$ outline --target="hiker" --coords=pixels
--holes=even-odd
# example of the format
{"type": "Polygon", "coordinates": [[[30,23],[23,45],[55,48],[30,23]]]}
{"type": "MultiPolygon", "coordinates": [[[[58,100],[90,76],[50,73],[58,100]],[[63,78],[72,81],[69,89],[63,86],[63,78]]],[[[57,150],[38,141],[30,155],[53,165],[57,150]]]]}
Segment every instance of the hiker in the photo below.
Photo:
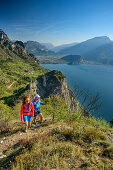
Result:
{"type": "Polygon", "coordinates": [[[43,116],[40,110],[39,109],[40,104],[43,105],[45,105],[45,103],[42,103],[40,100],[40,96],[37,94],[36,93],[35,98],[32,102],[34,106],[34,123],[36,123],[36,119],[37,115],[40,117],[40,122],[38,123],[42,123],[43,116]]]}
{"type": "Polygon", "coordinates": [[[25,127],[25,132],[27,132],[27,128],[30,128],[31,126],[31,120],[33,115],[34,117],[34,106],[32,102],[30,101],[30,97],[29,96],[25,96],[21,107],[21,121],[23,121],[24,119],[25,125],[26,129],[25,127]]]}

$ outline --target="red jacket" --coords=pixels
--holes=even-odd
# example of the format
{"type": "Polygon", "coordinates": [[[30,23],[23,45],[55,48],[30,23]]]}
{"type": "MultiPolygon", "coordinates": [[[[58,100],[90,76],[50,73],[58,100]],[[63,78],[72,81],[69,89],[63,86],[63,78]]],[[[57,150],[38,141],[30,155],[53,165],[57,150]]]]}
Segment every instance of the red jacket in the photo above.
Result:
{"type": "Polygon", "coordinates": [[[29,116],[30,115],[34,116],[34,106],[31,101],[29,105],[29,111],[24,103],[23,105],[22,103],[21,110],[21,121],[23,121],[23,115],[29,116]]]}

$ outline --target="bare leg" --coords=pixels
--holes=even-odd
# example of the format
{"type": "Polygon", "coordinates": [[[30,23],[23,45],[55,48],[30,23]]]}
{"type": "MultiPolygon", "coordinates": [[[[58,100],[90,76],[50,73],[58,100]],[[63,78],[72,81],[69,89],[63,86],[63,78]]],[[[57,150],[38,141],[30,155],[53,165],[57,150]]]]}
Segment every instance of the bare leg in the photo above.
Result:
{"type": "Polygon", "coordinates": [[[34,123],[36,123],[36,115],[34,118],[34,123]]]}
{"type": "Polygon", "coordinates": [[[43,117],[42,113],[39,113],[38,115],[40,118],[40,122],[42,122],[43,118],[43,117]]]}
{"type": "Polygon", "coordinates": [[[28,128],[32,127],[31,126],[31,122],[28,122],[28,128]]]}
{"type": "Polygon", "coordinates": [[[28,122],[29,121],[25,121],[25,128],[26,126],[25,132],[27,132],[28,122]]]}

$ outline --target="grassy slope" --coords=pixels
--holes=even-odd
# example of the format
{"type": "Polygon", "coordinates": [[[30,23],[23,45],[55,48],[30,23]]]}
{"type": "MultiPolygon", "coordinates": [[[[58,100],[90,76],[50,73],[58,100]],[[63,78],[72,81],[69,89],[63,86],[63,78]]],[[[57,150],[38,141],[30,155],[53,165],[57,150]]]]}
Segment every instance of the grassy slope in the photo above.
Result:
{"type": "Polygon", "coordinates": [[[25,87],[29,83],[30,79],[36,79],[38,75],[44,74],[47,70],[44,69],[32,61],[22,59],[7,49],[3,50],[0,45],[0,56],[1,60],[0,64],[1,80],[0,89],[1,87],[1,98],[0,102],[1,114],[1,120],[5,120],[6,120],[10,117],[12,118],[8,124],[6,124],[2,121],[0,123],[4,128],[1,135],[1,141],[3,141],[1,148],[2,152],[1,155],[5,154],[6,156],[1,162],[1,166],[5,168],[8,166],[12,169],[75,169],[79,168],[88,169],[113,169],[113,153],[112,134],[112,130],[106,122],[98,120],[98,121],[93,118],[84,117],[79,113],[70,113],[61,98],[60,103],[57,101],[54,109],[53,107],[54,103],[53,103],[52,99],[44,99],[48,104],[46,107],[42,106],[41,109],[43,113],[47,119],[47,122],[43,123],[39,128],[33,125],[32,124],[33,128],[26,134],[23,133],[24,124],[20,123],[20,119],[19,114],[21,103],[20,99],[15,106],[8,105],[12,102],[10,96],[14,96],[15,100],[17,96],[21,95],[20,89],[25,87]],[[52,117],[55,112],[55,121],[52,121],[52,117]]]}
{"type": "Polygon", "coordinates": [[[36,62],[26,54],[25,54],[26,59],[22,59],[7,48],[1,45],[0,46],[0,114],[0,131],[2,131],[4,126],[7,126],[3,123],[5,119],[7,123],[8,119],[10,119],[15,117],[19,117],[20,115],[20,110],[21,96],[27,94],[27,95],[30,93],[27,93],[26,88],[26,87],[30,82],[32,80],[36,80],[38,76],[43,74],[48,71],[47,70],[43,68],[38,64],[34,63],[36,62]]]}
{"type": "Polygon", "coordinates": [[[98,122],[94,119],[84,117],[79,114],[75,112],[65,119],[59,121],[56,118],[55,121],[51,121],[48,109],[50,106],[50,102],[47,107],[48,108],[40,107],[47,120],[46,122],[39,126],[32,124],[32,128],[27,134],[23,133],[23,124],[18,121],[14,122],[13,123],[11,131],[9,134],[5,135],[5,139],[2,145],[3,150],[5,150],[4,153],[7,157],[2,160],[1,165],[2,167],[6,168],[10,167],[12,169],[42,169],[46,170],[55,169],[67,169],[65,170],[72,169],[106,169],[111,170],[113,167],[113,145],[111,141],[111,135],[112,131],[105,122],[98,122]],[[5,148],[4,146],[5,143],[5,148]]]}

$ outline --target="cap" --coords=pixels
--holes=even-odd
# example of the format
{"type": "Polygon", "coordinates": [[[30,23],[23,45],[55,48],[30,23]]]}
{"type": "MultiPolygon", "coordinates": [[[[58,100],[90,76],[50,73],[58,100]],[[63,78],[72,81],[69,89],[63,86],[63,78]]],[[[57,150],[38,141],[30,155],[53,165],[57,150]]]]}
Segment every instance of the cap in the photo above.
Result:
{"type": "Polygon", "coordinates": [[[40,95],[36,94],[35,97],[40,98],[40,95]]]}

